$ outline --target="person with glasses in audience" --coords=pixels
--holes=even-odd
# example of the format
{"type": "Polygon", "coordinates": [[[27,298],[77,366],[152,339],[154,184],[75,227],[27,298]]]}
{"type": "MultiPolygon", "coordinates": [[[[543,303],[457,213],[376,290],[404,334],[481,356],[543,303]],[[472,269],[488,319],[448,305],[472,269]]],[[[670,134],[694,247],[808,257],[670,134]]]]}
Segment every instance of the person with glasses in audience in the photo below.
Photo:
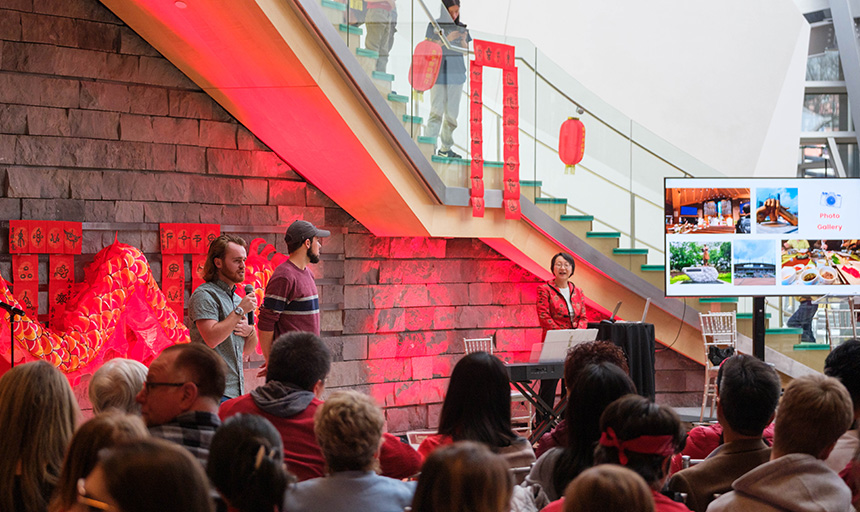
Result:
{"type": "Polygon", "coordinates": [[[136,398],[141,405],[141,414],[149,429],[152,436],[172,441],[185,447],[206,467],[210,445],[216,429],[222,424],[217,414],[224,391],[226,370],[224,361],[213,351],[200,343],[174,345],[166,348],[151,364],[143,387],[136,398]]]}
{"type": "MultiPolygon", "coordinates": [[[[571,282],[576,266],[574,258],[566,252],[560,252],[552,257],[550,269],[554,277],[538,287],[537,292],[537,312],[539,323],[543,330],[541,340],[545,339],[547,331],[552,330],[586,328],[587,322],[585,301],[583,291],[571,282]]],[[[540,384],[539,396],[548,406],[553,407],[558,379],[543,379],[540,384]]]]}

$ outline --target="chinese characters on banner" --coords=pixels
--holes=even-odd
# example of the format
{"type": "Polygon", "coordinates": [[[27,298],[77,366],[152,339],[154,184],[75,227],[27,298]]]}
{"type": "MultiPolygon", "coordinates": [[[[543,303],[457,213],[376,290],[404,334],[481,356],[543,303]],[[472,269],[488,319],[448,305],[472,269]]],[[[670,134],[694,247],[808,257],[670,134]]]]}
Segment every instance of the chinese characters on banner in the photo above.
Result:
{"type": "Polygon", "coordinates": [[[38,297],[39,289],[38,254],[49,254],[48,319],[53,327],[61,319],[70,296],[74,282],[74,254],[81,254],[82,246],[82,224],[78,222],[26,220],[10,220],[9,249],[13,256],[13,277],[15,297],[24,308],[28,317],[34,320],[38,318],[39,301],[38,297]]]}
{"type": "Polygon", "coordinates": [[[203,282],[202,271],[210,243],[220,235],[220,224],[187,224],[161,223],[160,228],[160,236],[162,252],[162,289],[170,306],[174,309],[179,317],[183,317],[185,284],[186,275],[184,264],[184,254],[192,254],[191,262],[192,292],[203,282]]]}
{"type": "Polygon", "coordinates": [[[518,77],[513,46],[474,39],[475,60],[470,62],[470,132],[472,159],[470,178],[470,201],[473,208],[473,217],[483,217],[484,207],[482,112],[483,67],[502,68],[503,84],[503,205],[506,219],[519,219],[521,215],[520,207],[518,121],[519,117],[518,92],[518,77]]]}

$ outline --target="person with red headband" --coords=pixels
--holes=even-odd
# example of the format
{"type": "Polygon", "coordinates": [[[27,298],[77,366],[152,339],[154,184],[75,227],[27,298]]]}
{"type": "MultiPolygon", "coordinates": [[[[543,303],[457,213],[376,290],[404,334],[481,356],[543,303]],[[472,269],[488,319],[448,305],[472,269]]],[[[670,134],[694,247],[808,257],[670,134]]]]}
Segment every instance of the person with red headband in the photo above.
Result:
{"type": "Polygon", "coordinates": [[[689,510],[684,504],[676,502],[665,496],[660,492],[669,474],[669,468],[672,455],[682,448],[685,437],[678,415],[669,407],[653,403],[643,397],[636,395],[627,395],[610,404],[603,413],[600,420],[601,435],[594,456],[595,464],[610,463],[622,465],[642,476],[651,489],[654,499],[656,512],[688,512],[689,510]]]}

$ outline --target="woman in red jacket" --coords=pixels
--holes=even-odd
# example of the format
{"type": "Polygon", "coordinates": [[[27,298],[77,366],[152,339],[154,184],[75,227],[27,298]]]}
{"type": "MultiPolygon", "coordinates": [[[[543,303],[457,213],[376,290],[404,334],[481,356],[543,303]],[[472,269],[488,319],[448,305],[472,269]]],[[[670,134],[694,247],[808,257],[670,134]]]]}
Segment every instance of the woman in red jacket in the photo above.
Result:
{"type": "MultiPolygon", "coordinates": [[[[550,330],[587,328],[586,309],[582,290],[570,282],[575,270],[575,262],[571,254],[560,252],[552,257],[550,268],[555,278],[539,286],[537,292],[537,311],[539,322],[543,329],[542,340],[546,337],[546,332],[550,330]]],[[[555,391],[559,379],[546,379],[541,381],[539,394],[541,399],[549,405],[554,407],[555,391]]]]}

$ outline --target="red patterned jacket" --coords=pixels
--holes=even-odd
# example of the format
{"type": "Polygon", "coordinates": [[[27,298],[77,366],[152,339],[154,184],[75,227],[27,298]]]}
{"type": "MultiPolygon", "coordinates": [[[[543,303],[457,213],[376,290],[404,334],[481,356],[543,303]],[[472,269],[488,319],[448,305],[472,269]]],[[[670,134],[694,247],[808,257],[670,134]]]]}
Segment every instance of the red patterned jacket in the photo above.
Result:
{"type": "Polygon", "coordinates": [[[538,286],[537,293],[537,311],[539,322],[543,329],[542,340],[548,330],[583,328],[587,327],[586,309],[582,290],[571,283],[567,283],[571,291],[572,316],[568,311],[567,303],[561,293],[552,280],[538,286]]]}

